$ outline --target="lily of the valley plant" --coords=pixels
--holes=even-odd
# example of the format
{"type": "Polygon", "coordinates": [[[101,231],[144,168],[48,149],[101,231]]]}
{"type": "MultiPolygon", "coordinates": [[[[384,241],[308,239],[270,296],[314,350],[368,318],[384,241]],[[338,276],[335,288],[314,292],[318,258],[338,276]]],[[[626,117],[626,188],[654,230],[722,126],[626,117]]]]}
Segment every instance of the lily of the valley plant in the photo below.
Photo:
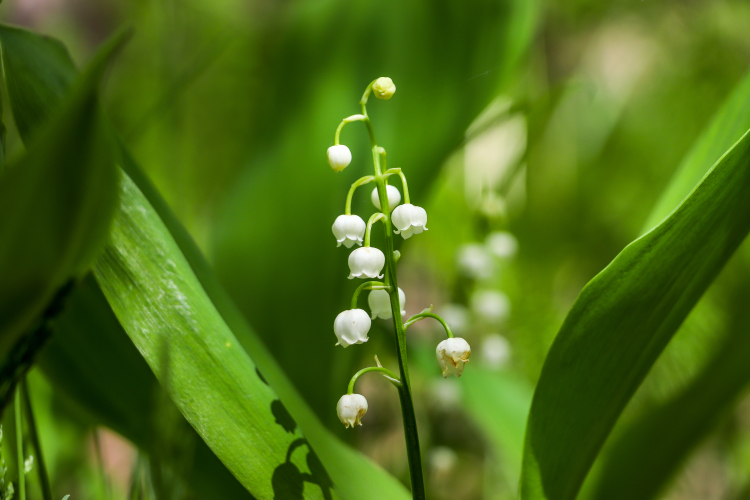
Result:
{"type": "Polygon", "coordinates": [[[375,174],[363,177],[352,184],[347,197],[344,214],[337,217],[332,228],[338,244],[351,249],[355,244],[361,246],[350,253],[348,260],[350,270],[349,279],[367,279],[354,292],[350,309],[339,313],[334,322],[334,332],[340,345],[344,347],[367,342],[372,320],[379,318],[393,321],[398,349],[397,356],[399,366],[398,375],[383,367],[376,358],[377,365],[362,369],[351,378],[347,392],[337,403],[337,416],[346,427],[359,425],[368,408],[365,397],[354,393],[355,382],[363,373],[380,372],[398,389],[402,411],[413,498],[425,499],[419,443],[408,372],[405,336],[406,330],[417,321],[429,317],[438,320],[444,327],[448,338],[439,343],[436,349],[436,357],[443,376],[461,375],[471,353],[469,344],[463,339],[454,337],[448,324],[439,316],[431,312],[431,307],[404,322],[406,295],[398,286],[396,269],[399,253],[394,250],[394,234],[406,239],[427,230],[427,214],[423,208],[411,204],[405,175],[400,168],[386,169],[386,150],[377,145],[373,128],[367,113],[366,104],[371,93],[381,99],[390,99],[397,89],[390,78],[382,77],[368,85],[360,102],[362,113],[345,118],[336,130],[334,145],[328,149],[328,161],[333,171],[340,172],[350,164],[352,155],[348,147],[339,143],[341,132],[345,124],[361,121],[366,125],[370,140],[375,174]],[[357,188],[373,181],[376,186],[371,195],[372,204],[380,211],[373,214],[366,223],[358,216],[351,213],[352,198],[357,188]],[[385,234],[384,251],[370,246],[372,226],[380,220],[385,234]],[[371,313],[357,307],[358,297],[363,290],[369,291],[368,303],[371,313]],[[400,206],[401,194],[396,186],[389,185],[388,181],[393,175],[401,179],[404,204],[400,206]]]}

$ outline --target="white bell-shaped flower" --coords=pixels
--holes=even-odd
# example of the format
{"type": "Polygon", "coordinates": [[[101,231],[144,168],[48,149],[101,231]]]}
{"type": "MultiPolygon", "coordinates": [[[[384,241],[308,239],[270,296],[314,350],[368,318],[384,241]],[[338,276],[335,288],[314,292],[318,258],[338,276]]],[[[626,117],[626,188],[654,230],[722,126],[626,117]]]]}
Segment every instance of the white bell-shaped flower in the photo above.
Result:
{"type": "Polygon", "coordinates": [[[363,247],[355,249],[349,256],[348,261],[350,272],[349,279],[358,278],[381,278],[384,276],[380,272],[384,266],[385,262],[385,257],[382,251],[373,247],[363,247]]]}
{"type": "Polygon", "coordinates": [[[366,228],[365,222],[358,215],[339,215],[336,219],[332,227],[332,231],[337,240],[339,246],[343,245],[350,249],[355,243],[361,246],[366,228]]]}
{"type": "Polygon", "coordinates": [[[404,239],[407,239],[414,234],[418,234],[426,230],[427,216],[426,211],[421,207],[415,206],[411,204],[404,204],[396,208],[392,214],[392,224],[396,227],[395,234],[401,234],[404,239]]]}
{"type": "Polygon", "coordinates": [[[451,375],[455,375],[459,378],[463,371],[465,363],[469,361],[471,350],[469,344],[462,338],[457,337],[455,338],[449,338],[439,343],[436,349],[436,357],[444,377],[451,375]]]}
{"type": "MultiPolygon", "coordinates": [[[[371,318],[392,319],[392,313],[390,305],[390,296],[386,290],[372,290],[368,296],[368,303],[371,310],[371,318]]],[[[401,288],[398,289],[401,316],[404,316],[406,313],[404,309],[405,305],[405,294],[401,288]]]]}
{"type": "MultiPolygon", "coordinates": [[[[394,186],[390,185],[386,185],[386,189],[389,207],[392,212],[396,206],[401,202],[401,195],[398,189],[394,186]]],[[[371,200],[373,204],[378,210],[382,210],[377,188],[372,191],[371,200]]]]}
{"type": "Polygon", "coordinates": [[[335,145],[328,148],[327,153],[329,164],[334,171],[340,172],[350,164],[352,159],[352,154],[348,147],[344,145],[335,145]]]}
{"type": "Polygon", "coordinates": [[[344,394],[339,400],[337,404],[337,414],[340,421],[344,424],[346,428],[361,425],[361,418],[364,416],[368,409],[367,401],[364,396],[357,394],[344,394]]]}
{"type": "Polygon", "coordinates": [[[334,322],[334,332],[337,337],[338,341],[336,345],[340,345],[345,348],[350,345],[363,343],[368,341],[368,335],[371,325],[371,320],[367,312],[361,309],[350,309],[342,312],[338,314],[334,322]]]}

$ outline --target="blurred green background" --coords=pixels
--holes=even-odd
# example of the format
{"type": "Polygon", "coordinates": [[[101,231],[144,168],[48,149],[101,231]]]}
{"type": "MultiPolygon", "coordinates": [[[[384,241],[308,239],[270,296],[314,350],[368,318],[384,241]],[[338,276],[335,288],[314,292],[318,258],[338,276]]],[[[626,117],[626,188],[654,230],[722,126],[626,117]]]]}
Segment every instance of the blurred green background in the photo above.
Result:
{"type": "MultiPolygon", "coordinates": [[[[341,141],[352,149],[354,161],[342,174],[333,175],[324,158],[340,119],[359,111],[357,103],[367,83],[379,76],[391,76],[399,90],[391,101],[371,101],[369,109],[380,144],[388,151],[389,166],[402,168],[409,180],[412,202],[427,209],[429,231],[402,243],[399,270],[408,316],[432,304],[473,346],[472,361],[460,381],[442,379],[432,353],[441,333],[426,321],[409,330],[413,381],[430,498],[501,499],[514,498],[525,414],[547,350],[579,290],[641,231],[647,217],[683,156],[750,65],[750,4],[740,0],[708,0],[647,2],[490,0],[413,2],[380,1],[164,0],[5,0],[0,7],[1,19],[61,38],[80,68],[98,44],[120,25],[134,26],[136,32],[106,79],[102,101],[117,131],[210,260],[227,290],[320,419],[330,428],[405,482],[408,477],[397,396],[383,380],[363,378],[360,389],[371,405],[362,428],[345,432],[333,410],[351,375],[378,355],[385,366],[395,366],[395,345],[388,322],[378,320],[367,344],[346,350],[333,347],[332,319],[347,306],[355,284],[347,279],[346,252],[336,246],[329,226],[342,211],[348,185],[371,168],[365,131],[356,123],[345,128],[341,141]]],[[[78,498],[125,498],[138,453],[34,371],[30,384],[55,489],[78,498]]],[[[747,306],[736,295],[744,290],[734,277],[750,269],[750,250],[744,247],[686,322],[631,403],[615,432],[686,386],[732,329],[734,319],[747,306]]],[[[750,399],[744,398],[722,418],[663,495],[669,499],[750,498],[750,399]]],[[[373,211],[366,187],[355,196],[354,211],[365,218],[373,211]]],[[[11,126],[8,139],[10,155],[23,147],[11,126]]]]}

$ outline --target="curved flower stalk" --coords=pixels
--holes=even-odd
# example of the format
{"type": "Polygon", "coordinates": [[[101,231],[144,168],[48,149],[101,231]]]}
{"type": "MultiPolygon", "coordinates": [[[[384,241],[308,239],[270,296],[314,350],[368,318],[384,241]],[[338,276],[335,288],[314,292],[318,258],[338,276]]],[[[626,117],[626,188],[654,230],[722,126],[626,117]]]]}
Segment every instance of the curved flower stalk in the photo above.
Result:
{"type": "Polygon", "coordinates": [[[408,327],[415,322],[428,317],[436,319],[444,326],[448,339],[439,344],[436,351],[438,364],[444,376],[451,374],[460,376],[470,356],[470,347],[464,339],[454,337],[447,323],[429,308],[403,322],[405,295],[397,283],[396,263],[400,255],[394,248],[394,233],[406,239],[427,230],[427,214],[424,209],[411,203],[406,177],[400,168],[386,169],[386,150],[377,145],[374,130],[365,106],[370,95],[386,100],[395,95],[396,87],[390,78],[380,77],[369,84],[360,101],[361,113],[344,118],[335,132],[334,144],[328,151],[329,165],[337,172],[343,170],[352,160],[351,151],[339,142],[343,127],[349,123],[361,121],[365,124],[369,136],[375,173],[361,178],[352,184],[346,199],[344,214],[337,218],[332,228],[338,244],[350,248],[356,244],[361,246],[350,253],[348,260],[350,271],[349,279],[359,278],[380,279],[384,281],[365,281],[353,293],[351,308],[338,314],[334,323],[334,332],[341,347],[367,342],[372,318],[393,319],[397,347],[398,375],[384,368],[375,356],[377,366],[362,369],[351,378],[347,394],[341,397],[337,405],[337,416],[347,428],[359,425],[368,408],[364,395],[352,393],[358,376],[373,371],[379,372],[397,388],[401,405],[413,498],[421,500],[425,499],[425,494],[419,442],[408,371],[405,335],[408,327]],[[364,220],[351,213],[352,198],[357,188],[371,182],[376,183],[370,199],[378,211],[364,225],[364,220]],[[369,246],[372,228],[378,222],[382,222],[385,242],[383,250],[369,246]],[[365,290],[370,290],[368,297],[371,316],[357,306],[359,294],[365,290]],[[387,182],[391,176],[399,176],[401,190],[387,182]]]}

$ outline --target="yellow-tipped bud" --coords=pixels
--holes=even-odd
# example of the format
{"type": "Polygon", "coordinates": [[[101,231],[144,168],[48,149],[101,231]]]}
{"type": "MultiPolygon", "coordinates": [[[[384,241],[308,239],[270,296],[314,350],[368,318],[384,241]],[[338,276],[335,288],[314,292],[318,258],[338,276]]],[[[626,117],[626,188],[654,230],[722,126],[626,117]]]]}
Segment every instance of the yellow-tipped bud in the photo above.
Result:
{"type": "Polygon", "coordinates": [[[391,98],[394,94],[396,90],[396,87],[391,78],[385,77],[380,77],[373,83],[372,88],[374,94],[377,98],[386,100],[391,98]]]}

